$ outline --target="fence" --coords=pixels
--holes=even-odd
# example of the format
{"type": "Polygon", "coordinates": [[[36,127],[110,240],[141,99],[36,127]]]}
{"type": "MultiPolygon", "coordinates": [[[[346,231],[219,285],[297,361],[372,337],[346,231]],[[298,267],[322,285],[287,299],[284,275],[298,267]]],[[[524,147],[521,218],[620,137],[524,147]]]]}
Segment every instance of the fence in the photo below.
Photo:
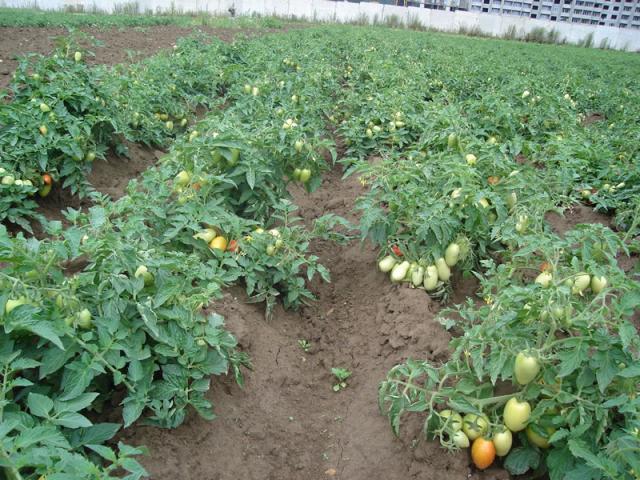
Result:
{"type": "MultiPolygon", "coordinates": [[[[543,29],[548,32],[555,31],[559,39],[578,44],[590,39],[589,44],[596,47],[605,45],[610,48],[640,51],[640,31],[606,26],[595,26],[526,18],[513,16],[461,11],[455,12],[414,7],[406,7],[368,2],[357,3],[344,1],[318,0],[135,0],[140,11],[161,11],[206,12],[219,15],[228,14],[229,8],[234,8],[237,15],[271,15],[321,21],[370,23],[387,21],[391,19],[405,24],[420,25],[426,28],[455,32],[463,30],[478,32],[494,36],[514,36],[523,37],[543,29]]],[[[61,9],[70,4],[112,12],[124,0],[36,0],[39,7],[46,9],[61,9]]],[[[25,6],[25,0],[0,0],[5,6],[16,7],[25,6]]]]}

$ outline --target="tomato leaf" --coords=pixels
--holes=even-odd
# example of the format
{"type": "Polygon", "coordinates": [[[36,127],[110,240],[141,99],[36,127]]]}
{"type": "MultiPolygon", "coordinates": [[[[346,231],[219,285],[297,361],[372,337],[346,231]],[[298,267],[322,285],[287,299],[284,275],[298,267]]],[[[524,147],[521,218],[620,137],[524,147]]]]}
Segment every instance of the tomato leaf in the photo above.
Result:
{"type": "Polygon", "coordinates": [[[509,453],[504,462],[504,466],[511,474],[518,475],[523,474],[530,470],[538,468],[541,458],[539,451],[530,447],[516,447],[509,453]]]}

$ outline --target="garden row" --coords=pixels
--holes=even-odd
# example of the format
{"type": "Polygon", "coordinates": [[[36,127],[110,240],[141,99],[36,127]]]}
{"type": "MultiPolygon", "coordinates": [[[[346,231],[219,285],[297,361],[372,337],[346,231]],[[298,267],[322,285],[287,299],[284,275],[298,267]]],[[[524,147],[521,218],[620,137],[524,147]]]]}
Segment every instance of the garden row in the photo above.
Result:
{"type": "Polygon", "coordinates": [[[640,399],[636,398],[640,375],[640,338],[630,319],[640,304],[640,284],[621,269],[617,259],[639,252],[640,160],[637,153],[639,93],[629,88],[640,67],[635,58],[587,53],[578,49],[532,48],[497,42],[465,42],[450,38],[433,39],[404,33],[386,34],[362,47],[353,52],[344,68],[346,82],[334,114],[349,148],[344,162],[369,190],[359,201],[362,236],[380,246],[380,270],[389,274],[391,281],[423,289],[436,299],[446,298],[460,275],[477,275],[484,304],[471,300],[440,315],[443,325],[459,334],[451,341],[452,358],[440,366],[424,360],[410,360],[393,368],[380,386],[379,401],[396,434],[406,413],[421,412],[425,415],[424,433],[449,449],[471,447],[471,459],[480,470],[489,467],[498,456],[512,474],[548,472],[551,479],[584,478],[640,478],[640,399]],[[548,211],[561,211],[580,202],[612,216],[613,229],[600,224],[584,224],[558,236],[546,220],[548,211]]]}
{"type": "MultiPolygon", "coordinates": [[[[6,213],[5,222],[16,221],[26,229],[35,209],[28,196],[50,186],[43,176],[50,175],[55,189],[64,184],[79,192],[89,188],[84,178],[93,161],[99,161],[113,141],[129,140],[164,145],[175,135],[170,152],[153,168],[129,185],[127,195],[115,202],[94,194],[94,205],[86,211],[66,210],[67,228],[59,222],[45,222],[48,238],[41,240],[11,234],[0,226],[0,315],[3,331],[0,347],[3,368],[0,395],[0,463],[7,478],[106,478],[123,469],[131,479],[146,475],[134,457],[140,450],[120,444],[117,450],[108,444],[122,425],[94,422],[116,408],[126,427],[142,417],[145,422],[167,428],[181,424],[189,406],[208,419],[214,416],[206,395],[213,375],[232,373],[241,384],[243,367],[251,367],[247,356],[236,349],[236,340],[224,329],[223,318],[206,306],[228,286],[240,282],[254,301],[265,301],[268,316],[279,297],[288,309],[314,298],[305,283],[318,275],[326,281],[330,275],[306,249],[312,238],[345,241],[346,221],[331,215],[316,219],[311,229],[304,228],[288,198],[287,183],[294,179],[312,190],[320,184],[319,175],[335,157],[335,149],[324,126],[324,113],[338,84],[331,74],[322,76],[273,55],[277,40],[224,45],[201,37],[182,41],[174,51],[151,58],[139,65],[110,69],[83,66],[84,53],[69,46],[47,58],[35,57],[24,61],[14,80],[11,102],[2,107],[2,158],[5,176],[15,177],[4,184],[3,199],[10,196],[9,212],[20,209],[23,220],[6,213]],[[223,104],[225,108],[212,109],[200,122],[192,123],[195,105],[223,104]],[[219,91],[227,91],[224,99],[216,98],[219,91]]],[[[312,49],[313,39],[301,37],[287,47],[312,49]]],[[[319,62],[323,52],[316,49],[309,57],[319,62]]]]}
{"type": "Polygon", "coordinates": [[[36,210],[28,194],[47,193],[47,174],[55,189],[63,185],[87,193],[86,172],[109,148],[130,141],[162,145],[176,137],[168,155],[129,187],[127,195],[115,203],[95,194],[92,209],[66,212],[70,228],[50,221],[46,241],[0,234],[3,383],[0,398],[1,464],[9,478],[102,478],[122,466],[136,479],[145,474],[130,456],[138,451],[121,445],[119,454],[104,445],[120,425],[91,423],[90,418],[121,405],[125,426],[139,419],[168,428],[181,423],[189,405],[206,417],[212,415],[206,396],[212,374],[234,373],[239,382],[247,360],[207,303],[236,281],[271,312],[278,297],[289,308],[313,298],[305,280],[329,274],[306,249],[314,237],[345,241],[346,222],[329,214],[305,229],[288,199],[287,184],[293,180],[313,191],[337,154],[327,123],[344,139],[347,149],[343,164],[370,189],[359,201],[361,235],[380,247],[381,270],[444,301],[460,276],[474,273],[481,281],[482,306],[472,300],[442,316],[444,327],[455,328],[451,360],[440,366],[414,359],[394,368],[380,387],[380,404],[396,432],[406,411],[426,413],[425,432],[453,450],[474,441],[472,460],[485,469],[498,453],[511,473],[547,470],[552,478],[633,478],[640,469],[637,458],[640,400],[636,397],[640,340],[629,318],[640,302],[640,285],[618,267],[618,256],[636,252],[639,221],[638,92],[632,89],[640,64],[628,54],[514,44],[399,31],[322,28],[224,45],[199,38],[182,41],[175,50],[130,67],[86,68],[83,52],[68,44],[56,56],[26,60],[16,74],[10,102],[0,110],[0,156],[8,181],[2,186],[3,220],[27,227],[36,210]],[[599,224],[579,226],[559,237],[546,223],[545,214],[580,202],[613,215],[615,230],[599,224]],[[214,108],[201,121],[194,123],[193,110],[199,104],[214,108]]]}

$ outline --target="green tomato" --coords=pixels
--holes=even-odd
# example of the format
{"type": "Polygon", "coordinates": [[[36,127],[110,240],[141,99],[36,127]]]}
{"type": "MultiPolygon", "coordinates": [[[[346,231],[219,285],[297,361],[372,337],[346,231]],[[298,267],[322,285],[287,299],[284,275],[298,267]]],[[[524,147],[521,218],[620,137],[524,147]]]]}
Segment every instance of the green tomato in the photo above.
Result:
{"type": "Polygon", "coordinates": [[[542,449],[546,449],[550,447],[549,438],[555,433],[555,429],[551,427],[546,427],[546,436],[542,436],[533,430],[532,426],[528,426],[526,430],[526,435],[529,441],[534,445],[542,449]]]}
{"type": "Polygon", "coordinates": [[[293,178],[298,181],[300,181],[301,169],[299,168],[295,168],[293,174],[293,178]]]}
{"type": "Polygon", "coordinates": [[[512,432],[517,432],[525,429],[531,415],[531,406],[527,401],[520,402],[515,398],[511,398],[506,404],[503,411],[504,423],[512,432]]]}
{"type": "Polygon", "coordinates": [[[266,251],[267,255],[272,256],[274,255],[276,251],[276,247],[273,245],[271,244],[266,247],[266,251]]]}
{"type": "Polygon", "coordinates": [[[443,422],[452,432],[456,432],[462,430],[462,418],[460,414],[451,410],[447,410],[440,411],[440,416],[443,422]]]}
{"type": "Polygon", "coordinates": [[[516,380],[520,385],[526,385],[535,379],[540,370],[540,364],[536,356],[530,352],[523,351],[518,353],[515,360],[514,367],[514,372],[516,380]]]}
{"type": "Polygon", "coordinates": [[[5,313],[8,314],[10,313],[16,308],[27,303],[27,299],[22,296],[17,299],[8,299],[5,305],[5,313]]]}
{"type": "Polygon", "coordinates": [[[468,448],[470,445],[470,441],[466,434],[462,431],[455,431],[451,437],[455,445],[459,448],[468,448]]]}
{"type": "Polygon", "coordinates": [[[152,273],[148,271],[147,267],[144,265],[140,265],[137,269],[134,275],[137,278],[143,277],[144,285],[146,287],[153,285],[154,281],[154,277],[152,273]]]}
{"type": "Polygon", "coordinates": [[[311,177],[311,173],[310,169],[305,169],[302,169],[300,173],[300,181],[304,183],[306,183],[311,177]]]}
{"type": "Polygon", "coordinates": [[[231,149],[231,155],[229,161],[229,166],[235,166],[238,162],[240,158],[240,150],[236,148],[232,148],[234,149],[231,149]]]}
{"type": "Polygon", "coordinates": [[[469,413],[471,414],[466,414],[463,418],[463,423],[462,430],[465,434],[470,440],[474,440],[485,435],[488,431],[489,423],[488,417],[486,415],[478,416],[480,415],[469,413]]]}
{"type": "Polygon", "coordinates": [[[92,317],[91,312],[87,309],[86,308],[77,313],[77,318],[78,324],[81,328],[88,329],[92,326],[92,317]]]}
{"type": "Polygon", "coordinates": [[[175,178],[174,184],[179,187],[184,187],[190,182],[191,178],[191,176],[187,171],[183,170],[183,171],[179,172],[175,178]]]}
{"type": "Polygon", "coordinates": [[[513,438],[512,433],[509,429],[505,428],[499,432],[494,434],[492,440],[494,444],[497,456],[502,457],[506,456],[512,448],[513,438]]]}

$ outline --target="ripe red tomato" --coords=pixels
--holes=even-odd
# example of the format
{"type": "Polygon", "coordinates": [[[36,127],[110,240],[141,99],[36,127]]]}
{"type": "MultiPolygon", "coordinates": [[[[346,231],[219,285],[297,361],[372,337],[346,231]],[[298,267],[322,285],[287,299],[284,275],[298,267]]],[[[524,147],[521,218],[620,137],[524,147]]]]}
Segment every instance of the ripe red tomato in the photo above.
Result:
{"type": "Polygon", "coordinates": [[[238,252],[239,248],[238,243],[236,240],[231,240],[228,245],[227,250],[228,251],[230,251],[234,253],[238,252]]]}
{"type": "Polygon", "coordinates": [[[391,247],[392,251],[396,256],[401,257],[403,256],[403,254],[399,247],[396,245],[394,245],[391,247]]]}

